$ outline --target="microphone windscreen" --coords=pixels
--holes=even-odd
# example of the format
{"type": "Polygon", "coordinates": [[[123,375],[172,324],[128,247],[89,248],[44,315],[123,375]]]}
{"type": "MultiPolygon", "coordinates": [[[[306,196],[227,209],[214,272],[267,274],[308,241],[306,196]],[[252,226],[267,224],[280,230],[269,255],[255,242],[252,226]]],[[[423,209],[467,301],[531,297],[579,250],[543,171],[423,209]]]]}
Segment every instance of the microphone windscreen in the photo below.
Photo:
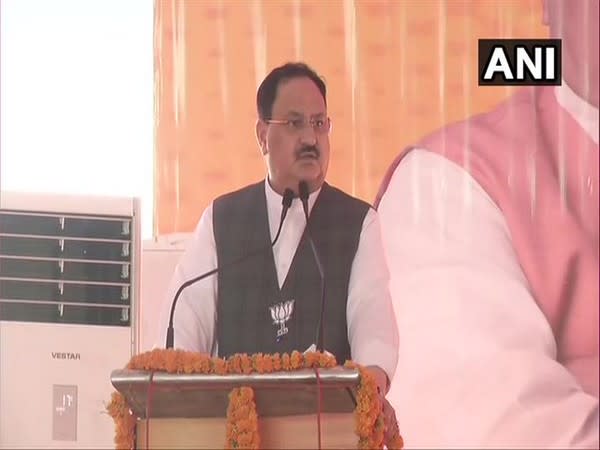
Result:
{"type": "Polygon", "coordinates": [[[286,189],[283,194],[282,205],[287,208],[289,208],[290,207],[293,200],[295,194],[294,193],[291,189],[287,188],[286,189]]]}
{"type": "Polygon", "coordinates": [[[306,181],[303,180],[299,182],[299,196],[302,202],[308,199],[309,195],[308,185],[306,181]]]}

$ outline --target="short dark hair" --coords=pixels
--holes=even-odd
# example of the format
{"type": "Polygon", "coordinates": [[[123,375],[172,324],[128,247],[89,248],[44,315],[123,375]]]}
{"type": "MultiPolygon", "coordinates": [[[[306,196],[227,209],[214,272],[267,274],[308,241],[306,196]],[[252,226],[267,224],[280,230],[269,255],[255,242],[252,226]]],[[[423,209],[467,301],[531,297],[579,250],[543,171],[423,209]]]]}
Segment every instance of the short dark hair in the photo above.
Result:
{"type": "Polygon", "coordinates": [[[311,68],[307,64],[299,62],[289,62],[272,70],[261,83],[258,89],[256,98],[258,115],[260,119],[265,120],[271,119],[272,112],[272,108],[276,98],[278,88],[281,83],[293,78],[307,77],[313,81],[318,88],[326,104],[326,87],[322,78],[311,68]]]}

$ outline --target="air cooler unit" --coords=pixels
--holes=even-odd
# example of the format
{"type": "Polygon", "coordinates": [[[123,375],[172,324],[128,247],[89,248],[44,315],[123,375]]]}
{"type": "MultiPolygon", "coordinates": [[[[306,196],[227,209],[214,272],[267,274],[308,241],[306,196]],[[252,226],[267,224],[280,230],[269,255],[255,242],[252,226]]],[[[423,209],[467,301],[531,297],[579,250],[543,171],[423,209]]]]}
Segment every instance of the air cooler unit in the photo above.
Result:
{"type": "Polygon", "coordinates": [[[137,323],[138,269],[140,246],[139,204],[136,199],[1,192],[0,197],[0,448],[114,448],[114,424],[104,409],[111,396],[110,372],[114,369],[124,367],[136,350],[137,323]]]}

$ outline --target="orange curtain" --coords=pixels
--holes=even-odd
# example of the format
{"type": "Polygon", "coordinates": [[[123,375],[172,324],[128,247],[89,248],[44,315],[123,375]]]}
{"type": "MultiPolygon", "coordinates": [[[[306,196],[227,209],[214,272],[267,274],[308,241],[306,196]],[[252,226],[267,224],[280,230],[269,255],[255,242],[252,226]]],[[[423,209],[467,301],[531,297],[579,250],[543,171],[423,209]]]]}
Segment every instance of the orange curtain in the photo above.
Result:
{"type": "Polygon", "coordinates": [[[362,199],[372,202],[387,167],[398,152],[428,132],[444,124],[489,109],[511,91],[501,87],[477,87],[477,38],[531,38],[548,37],[542,23],[541,0],[155,0],[155,79],[156,159],[155,234],[192,231],[204,209],[214,197],[263,178],[265,167],[254,137],[256,89],[265,75],[274,67],[290,60],[304,60],[325,78],[328,88],[328,109],[333,122],[329,182],[362,199]]]}

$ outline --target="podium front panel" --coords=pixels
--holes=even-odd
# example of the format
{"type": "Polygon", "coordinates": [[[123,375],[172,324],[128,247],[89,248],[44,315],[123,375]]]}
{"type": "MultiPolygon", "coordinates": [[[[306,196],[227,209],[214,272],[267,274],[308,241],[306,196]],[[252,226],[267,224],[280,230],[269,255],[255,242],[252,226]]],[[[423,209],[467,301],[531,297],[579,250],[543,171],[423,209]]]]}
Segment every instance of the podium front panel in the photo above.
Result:
{"type": "Polygon", "coordinates": [[[113,371],[111,379],[113,386],[123,394],[136,417],[145,418],[196,418],[225,417],[229,401],[228,395],[233,388],[243,386],[253,387],[257,409],[261,417],[271,417],[294,416],[311,414],[318,410],[320,394],[320,409],[322,413],[352,413],[356,406],[356,394],[360,381],[360,376],[358,370],[339,367],[328,369],[319,369],[319,380],[313,369],[304,369],[297,371],[265,374],[235,375],[172,374],[160,372],[150,372],[127,370],[113,371]]]}

